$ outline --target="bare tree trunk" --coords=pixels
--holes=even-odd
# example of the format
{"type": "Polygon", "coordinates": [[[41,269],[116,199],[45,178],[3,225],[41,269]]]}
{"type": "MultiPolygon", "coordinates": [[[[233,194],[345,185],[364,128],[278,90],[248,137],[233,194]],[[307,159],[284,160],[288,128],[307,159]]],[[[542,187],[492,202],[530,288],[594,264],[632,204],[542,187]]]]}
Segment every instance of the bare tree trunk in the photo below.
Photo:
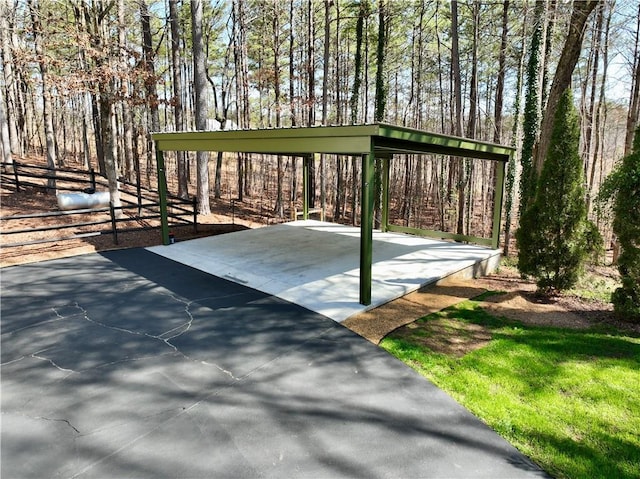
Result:
{"type": "MultiPolygon", "coordinates": [[[[202,0],[191,0],[192,37],[193,41],[194,80],[195,100],[195,109],[196,129],[203,132],[207,127],[207,78],[206,73],[202,26],[203,20],[203,11],[202,0]]],[[[209,197],[209,152],[198,151],[197,154],[197,181],[198,213],[202,215],[211,213],[209,197]]]]}
{"type": "Polygon", "coordinates": [[[12,52],[9,23],[11,13],[8,2],[0,2],[0,40],[2,47],[0,53],[2,56],[2,66],[6,96],[4,100],[7,107],[4,116],[6,123],[8,142],[9,149],[5,148],[4,155],[5,161],[12,158],[12,154],[22,156],[22,150],[17,125],[18,107],[16,97],[16,81],[13,66],[14,61],[12,52]]]}
{"type": "MultiPolygon", "coordinates": [[[[249,128],[250,126],[247,54],[245,8],[243,0],[234,0],[232,11],[234,46],[234,58],[236,74],[236,95],[239,112],[238,119],[240,128],[249,128]]],[[[238,200],[243,202],[244,194],[249,193],[250,187],[250,160],[242,154],[238,154],[237,159],[237,168],[238,200]]]]}
{"type": "MultiPolygon", "coordinates": [[[[313,0],[307,0],[307,87],[307,101],[308,105],[307,116],[307,126],[314,126],[315,122],[315,50],[314,46],[315,42],[315,25],[314,4],[313,0]]],[[[315,157],[311,159],[309,171],[309,205],[311,208],[315,207],[316,197],[316,176],[315,157]]]]}
{"type": "Polygon", "coordinates": [[[502,123],[504,91],[504,87],[506,71],[505,62],[506,64],[506,53],[508,37],[508,13],[510,4],[509,0],[504,0],[502,18],[502,31],[499,58],[498,73],[495,100],[495,108],[494,112],[495,126],[493,139],[494,143],[501,143],[502,137],[502,123]]]}
{"type": "MultiPolygon", "coordinates": [[[[121,90],[123,97],[121,102],[124,146],[123,151],[124,151],[125,169],[126,177],[130,180],[134,168],[133,163],[133,132],[132,134],[133,123],[130,106],[130,84],[128,75],[123,75],[121,79],[121,90]]],[[[125,17],[125,0],[118,0],[118,28],[120,55],[120,67],[124,73],[128,69],[127,52],[126,28],[125,17]]]]}
{"type": "Polygon", "coordinates": [[[360,3],[358,16],[356,24],[356,31],[355,35],[356,47],[354,61],[354,81],[350,100],[351,114],[351,124],[356,124],[358,121],[358,108],[362,75],[361,73],[363,65],[362,52],[362,48],[364,40],[363,35],[364,23],[367,13],[367,0],[362,0],[360,3]]]}
{"type": "Polygon", "coordinates": [[[638,22],[636,26],[636,35],[634,53],[634,64],[632,80],[632,87],[630,95],[629,107],[626,128],[624,156],[629,155],[632,151],[632,145],[635,131],[640,114],[640,53],[639,49],[640,29],[640,4],[638,10],[638,22]]]}
{"type": "MultiPolygon", "coordinates": [[[[281,128],[281,111],[280,98],[281,94],[280,85],[280,32],[278,4],[280,0],[273,0],[272,32],[273,34],[273,60],[274,84],[275,118],[276,128],[281,128]]],[[[283,160],[282,156],[278,154],[277,159],[276,199],[274,210],[275,215],[279,218],[284,218],[283,183],[284,179],[283,160]]]]}
{"type": "MultiPolygon", "coordinates": [[[[295,71],[294,48],[295,44],[294,27],[294,4],[295,0],[290,0],[289,9],[289,20],[290,24],[289,41],[289,90],[290,112],[290,116],[291,126],[295,127],[297,124],[296,110],[295,95],[295,71]]],[[[295,201],[295,182],[292,194],[292,201],[295,201]]],[[[295,161],[293,161],[293,165],[295,165],[295,161]]]]}
{"type": "MultiPolygon", "coordinates": [[[[458,19],[458,15],[457,0],[451,1],[451,64],[453,88],[454,91],[453,98],[454,103],[453,116],[454,136],[462,136],[463,124],[461,81],[459,50],[458,19]]],[[[455,172],[451,179],[451,183],[456,183],[458,196],[457,215],[457,226],[456,230],[457,234],[463,234],[464,228],[464,199],[465,189],[464,166],[462,158],[455,158],[452,168],[455,172]]],[[[448,195],[452,195],[451,190],[448,195]]]]}
{"type": "Polygon", "coordinates": [[[38,60],[41,75],[43,102],[43,109],[44,129],[46,145],[46,156],[50,177],[47,182],[48,192],[55,191],[56,186],[55,177],[56,176],[57,160],[55,148],[55,135],[52,114],[52,107],[53,109],[48,73],[48,66],[44,54],[42,43],[43,31],[40,16],[40,8],[36,0],[28,0],[28,4],[32,22],[35,52],[38,60]]]}
{"type": "Polygon", "coordinates": [[[599,2],[595,0],[587,0],[574,3],[569,26],[569,31],[561,54],[549,94],[540,129],[540,136],[534,152],[534,162],[533,167],[539,176],[549,145],[555,112],[561,96],[570,85],[571,77],[580,54],[585,27],[588,17],[599,2]]]}
{"type": "MultiPolygon", "coordinates": [[[[180,54],[180,41],[181,37],[179,19],[177,6],[178,0],[169,0],[169,18],[171,33],[171,53],[172,67],[173,89],[173,106],[175,127],[176,131],[180,131],[184,129],[184,125],[182,99],[183,94],[182,89],[182,82],[180,73],[182,69],[182,57],[180,54]]],[[[178,190],[178,196],[184,199],[188,198],[188,183],[185,152],[176,152],[177,158],[178,190]]]]}
{"type": "Polygon", "coordinates": [[[151,132],[158,132],[160,129],[160,124],[158,108],[158,99],[155,69],[154,65],[155,59],[155,53],[153,47],[149,12],[146,0],[139,0],[142,28],[142,45],[145,75],[145,87],[150,121],[148,125],[147,138],[147,175],[153,169],[154,159],[154,145],[151,136],[151,132]]]}
{"type": "MultiPolygon", "coordinates": [[[[1,148],[2,155],[1,156],[3,163],[13,165],[13,160],[11,148],[11,143],[9,135],[9,129],[7,119],[5,112],[4,90],[0,88],[0,118],[1,148]]],[[[1,169],[4,171],[7,166],[3,164],[1,169]]]]}

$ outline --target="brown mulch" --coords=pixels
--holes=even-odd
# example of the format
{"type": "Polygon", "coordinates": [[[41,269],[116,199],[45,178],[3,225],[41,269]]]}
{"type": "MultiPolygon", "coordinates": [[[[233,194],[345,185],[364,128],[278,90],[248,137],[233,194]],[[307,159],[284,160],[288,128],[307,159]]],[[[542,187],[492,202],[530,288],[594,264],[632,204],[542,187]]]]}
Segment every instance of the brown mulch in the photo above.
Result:
{"type": "MultiPolygon", "coordinates": [[[[535,283],[520,278],[516,270],[502,267],[499,271],[485,277],[471,280],[455,280],[428,286],[406,296],[369,311],[350,317],[342,324],[377,345],[384,337],[393,332],[398,335],[409,334],[417,327],[416,320],[466,300],[477,297],[487,291],[500,291],[505,293],[489,296],[480,303],[481,307],[494,316],[503,317],[534,326],[551,326],[576,329],[586,329],[596,326],[610,326],[633,335],[640,335],[640,325],[619,320],[614,316],[612,304],[588,300],[568,295],[542,297],[536,294],[535,283]]],[[[456,356],[461,356],[488,343],[488,332],[480,326],[474,325],[452,324],[451,320],[440,319],[419,325],[424,329],[422,340],[429,349],[456,356]]]]}
{"type": "Polygon", "coordinates": [[[449,282],[443,281],[436,285],[428,286],[376,308],[353,316],[342,322],[343,325],[374,343],[377,344],[389,333],[422,317],[454,305],[469,298],[475,297],[486,291],[482,286],[477,285],[472,281],[456,280],[449,282]]]}

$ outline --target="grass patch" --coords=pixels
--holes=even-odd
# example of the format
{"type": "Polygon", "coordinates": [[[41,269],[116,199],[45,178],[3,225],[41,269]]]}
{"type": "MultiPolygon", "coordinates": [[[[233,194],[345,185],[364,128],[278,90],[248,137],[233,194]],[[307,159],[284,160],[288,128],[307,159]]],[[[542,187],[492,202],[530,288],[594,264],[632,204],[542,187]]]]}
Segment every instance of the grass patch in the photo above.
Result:
{"type": "Polygon", "coordinates": [[[578,330],[529,326],[489,315],[473,301],[467,301],[454,307],[426,317],[393,333],[381,342],[381,346],[434,382],[488,424],[502,436],[554,476],[564,478],[639,478],[640,471],[640,339],[618,334],[609,334],[592,330],[578,330]],[[461,342],[478,335],[482,331],[482,347],[469,349],[463,356],[439,346],[454,338],[436,339],[437,335],[459,336],[461,342]]]}

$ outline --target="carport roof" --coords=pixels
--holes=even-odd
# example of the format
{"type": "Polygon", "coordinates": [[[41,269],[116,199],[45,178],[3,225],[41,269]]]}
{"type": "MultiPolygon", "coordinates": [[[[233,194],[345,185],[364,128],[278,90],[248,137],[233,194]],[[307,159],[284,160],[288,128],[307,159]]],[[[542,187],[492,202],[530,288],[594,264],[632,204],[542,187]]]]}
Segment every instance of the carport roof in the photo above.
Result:
{"type": "Polygon", "coordinates": [[[502,161],[507,162],[514,149],[509,147],[490,143],[380,123],[363,125],[307,127],[219,131],[175,132],[152,133],[159,151],[216,151],[272,154],[302,156],[318,153],[356,155],[369,154],[373,150],[377,156],[386,156],[400,153],[426,153],[502,161]]]}
{"type": "MultiPolygon", "coordinates": [[[[153,133],[158,159],[158,174],[163,244],[169,244],[166,185],[163,151],[211,151],[268,154],[304,157],[303,172],[303,217],[308,220],[309,164],[314,154],[339,154],[362,157],[361,179],[360,292],[360,302],[364,305],[371,304],[372,266],[372,240],[374,205],[374,162],[377,157],[385,160],[382,189],[382,231],[392,230],[388,220],[388,203],[389,159],[392,155],[402,153],[435,154],[499,161],[500,165],[496,170],[493,231],[490,243],[496,249],[499,242],[499,236],[503,181],[505,164],[514,152],[513,148],[490,143],[380,123],[363,125],[331,126],[244,130],[153,133]]],[[[442,233],[441,236],[464,241],[475,241],[475,237],[442,233]]],[[[408,229],[393,228],[396,232],[408,232],[408,229]]]]}

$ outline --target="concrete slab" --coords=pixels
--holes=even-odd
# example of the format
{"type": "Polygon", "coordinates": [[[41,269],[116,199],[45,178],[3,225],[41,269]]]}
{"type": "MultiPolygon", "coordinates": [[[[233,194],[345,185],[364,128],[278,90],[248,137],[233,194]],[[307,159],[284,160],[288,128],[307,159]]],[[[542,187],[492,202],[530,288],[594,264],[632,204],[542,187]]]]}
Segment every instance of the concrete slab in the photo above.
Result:
{"type": "Polygon", "coordinates": [[[332,320],[288,302],[183,265],[139,248],[70,258],[2,269],[1,364],[1,478],[67,477],[71,478],[258,477],[274,478],[343,477],[381,478],[385,477],[518,478],[547,477],[544,472],[438,388],[390,355],[332,320]]]}
{"type": "Polygon", "coordinates": [[[181,242],[172,245],[150,247],[149,251],[216,276],[236,282],[302,306],[340,322],[355,314],[379,306],[453,274],[485,274],[496,268],[500,257],[500,251],[473,245],[448,242],[395,233],[373,232],[372,303],[368,307],[359,304],[359,260],[360,228],[310,220],[306,220],[181,242]]]}

